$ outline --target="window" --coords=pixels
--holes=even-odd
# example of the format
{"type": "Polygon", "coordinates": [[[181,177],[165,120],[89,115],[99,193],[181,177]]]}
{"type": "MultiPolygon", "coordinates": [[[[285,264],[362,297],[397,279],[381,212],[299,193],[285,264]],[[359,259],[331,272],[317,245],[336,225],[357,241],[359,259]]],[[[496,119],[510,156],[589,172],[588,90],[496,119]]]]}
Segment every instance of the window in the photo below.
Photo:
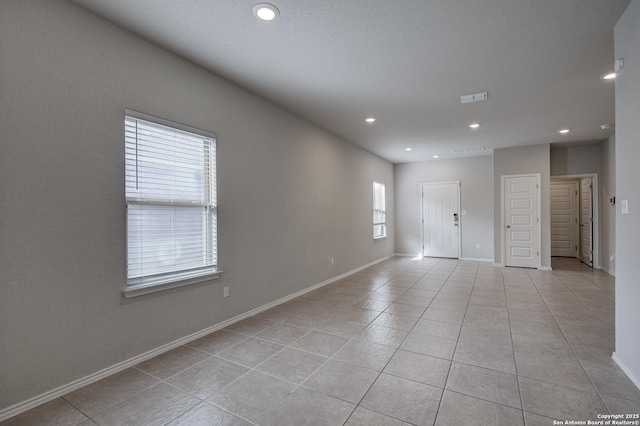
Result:
{"type": "Polygon", "coordinates": [[[191,129],[141,114],[128,111],[125,117],[125,139],[127,226],[127,288],[124,293],[126,297],[179,286],[217,277],[217,228],[215,135],[191,129]]]}
{"type": "Polygon", "coordinates": [[[386,237],[386,231],[385,188],[385,184],[373,181],[373,238],[377,239],[386,237]]]}

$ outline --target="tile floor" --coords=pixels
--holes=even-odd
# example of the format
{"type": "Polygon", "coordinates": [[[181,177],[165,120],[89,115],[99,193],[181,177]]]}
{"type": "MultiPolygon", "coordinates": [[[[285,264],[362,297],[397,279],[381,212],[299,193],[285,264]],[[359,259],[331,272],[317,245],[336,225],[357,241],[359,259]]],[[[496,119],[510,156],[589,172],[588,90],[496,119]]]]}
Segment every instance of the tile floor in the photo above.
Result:
{"type": "Polygon", "coordinates": [[[8,420],[1,425],[190,425],[418,425],[552,425],[554,420],[596,420],[599,413],[640,413],[640,392],[611,359],[614,342],[614,279],[605,273],[588,268],[574,259],[553,259],[553,272],[512,268],[501,269],[485,263],[435,259],[416,259],[396,257],[250,318],[8,420]]]}

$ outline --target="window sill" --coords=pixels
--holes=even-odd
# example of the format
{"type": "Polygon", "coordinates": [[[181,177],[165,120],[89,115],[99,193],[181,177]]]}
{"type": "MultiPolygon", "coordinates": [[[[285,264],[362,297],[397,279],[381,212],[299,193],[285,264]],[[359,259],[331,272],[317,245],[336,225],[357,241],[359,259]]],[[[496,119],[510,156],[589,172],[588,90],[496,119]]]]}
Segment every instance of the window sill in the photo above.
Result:
{"type": "Polygon", "coordinates": [[[387,238],[387,236],[383,236],[381,237],[374,237],[373,239],[374,241],[383,240],[387,238]]]}
{"type": "Polygon", "coordinates": [[[223,271],[214,271],[216,272],[211,272],[201,275],[172,281],[156,283],[146,283],[135,285],[128,285],[127,288],[123,289],[122,293],[125,298],[131,298],[167,290],[177,288],[220,278],[223,271]]]}

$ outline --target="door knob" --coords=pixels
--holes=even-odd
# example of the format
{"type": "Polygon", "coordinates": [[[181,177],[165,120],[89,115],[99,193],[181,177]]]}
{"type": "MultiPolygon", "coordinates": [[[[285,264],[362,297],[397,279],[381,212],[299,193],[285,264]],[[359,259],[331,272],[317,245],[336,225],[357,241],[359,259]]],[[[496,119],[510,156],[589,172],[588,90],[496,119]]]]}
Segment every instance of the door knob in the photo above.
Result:
{"type": "Polygon", "coordinates": [[[507,229],[511,227],[510,225],[506,225],[506,227],[507,229]]]}

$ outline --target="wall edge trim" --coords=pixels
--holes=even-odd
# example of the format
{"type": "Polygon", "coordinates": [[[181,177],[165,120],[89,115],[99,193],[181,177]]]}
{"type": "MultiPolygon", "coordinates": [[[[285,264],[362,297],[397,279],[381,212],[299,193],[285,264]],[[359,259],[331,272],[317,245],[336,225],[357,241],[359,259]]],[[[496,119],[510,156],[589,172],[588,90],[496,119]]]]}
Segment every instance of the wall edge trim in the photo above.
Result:
{"type": "Polygon", "coordinates": [[[612,357],[613,361],[619,366],[628,377],[639,390],[640,388],[640,376],[634,372],[631,368],[622,358],[617,352],[613,352],[612,357]]]}

